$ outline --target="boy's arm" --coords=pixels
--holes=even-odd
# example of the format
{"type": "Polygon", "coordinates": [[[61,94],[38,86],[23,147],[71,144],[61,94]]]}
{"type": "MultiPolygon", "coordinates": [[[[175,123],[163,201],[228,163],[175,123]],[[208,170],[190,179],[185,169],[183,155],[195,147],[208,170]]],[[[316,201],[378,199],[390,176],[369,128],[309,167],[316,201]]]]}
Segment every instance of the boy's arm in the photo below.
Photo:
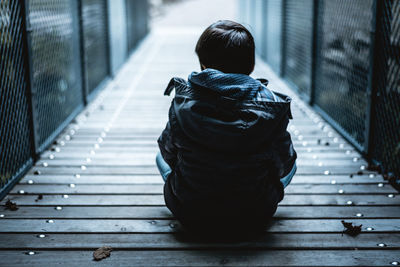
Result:
{"type": "Polygon", "coordinates": [[[275,151],[278,163],[278,173],[280,178],[288,176],[290,173],[293,177],[296,167],[295,161],[296,163],[297,154],[294,149],[290,134],[286,129],[289,121],[288,117],[285,122],[282,126],[284,126],[280,132],[280,136],[273,142],[273,150],[275,151]]]}
{"type": "Polygon", "coordinates": [[[172,169],[174,169],[176,163],[177,153],[177,148],[173,142],[173,130],[172,128],[174,124],[175,120],[175,116],[173,116],[172,105],[169,112],[169,120],[167,123],[166,127],[163,131],[158,140],[158,143],[161,155],[171,168],[172,169]]]}

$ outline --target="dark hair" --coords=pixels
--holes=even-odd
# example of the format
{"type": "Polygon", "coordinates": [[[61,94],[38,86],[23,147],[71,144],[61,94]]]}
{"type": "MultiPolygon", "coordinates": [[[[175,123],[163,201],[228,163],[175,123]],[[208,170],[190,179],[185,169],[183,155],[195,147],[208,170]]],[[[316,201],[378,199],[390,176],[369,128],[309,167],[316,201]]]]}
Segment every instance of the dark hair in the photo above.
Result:
{"type": "Polygon", "coordinates": [[[249,75],[253,71],[255,63],[255,47],[254,40],[250,32],[241,24],[227,20],[221,20],[212,24],[203,32],[198,41],[195,50],[199,58],[200,63],[206,67],[216,69],[226,73],[240,73],[249,75]]]}

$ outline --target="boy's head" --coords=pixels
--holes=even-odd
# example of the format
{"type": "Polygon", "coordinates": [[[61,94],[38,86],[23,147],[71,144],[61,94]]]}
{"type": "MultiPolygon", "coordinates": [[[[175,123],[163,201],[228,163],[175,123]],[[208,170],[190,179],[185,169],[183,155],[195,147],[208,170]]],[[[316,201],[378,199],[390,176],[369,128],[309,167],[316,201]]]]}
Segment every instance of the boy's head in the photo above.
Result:
{"type": "Polygon", "coordinates": [[[198,41],[195,50],[199,58],[202,69],[207,68],[211,68],[219,70],[226,73],[239,73],[248,75],[253,71],[255,63],[255,47],[254,40],[250,32],[241,24],[227,20],[221,20],[212,24],[203,32],[198,41]]]}

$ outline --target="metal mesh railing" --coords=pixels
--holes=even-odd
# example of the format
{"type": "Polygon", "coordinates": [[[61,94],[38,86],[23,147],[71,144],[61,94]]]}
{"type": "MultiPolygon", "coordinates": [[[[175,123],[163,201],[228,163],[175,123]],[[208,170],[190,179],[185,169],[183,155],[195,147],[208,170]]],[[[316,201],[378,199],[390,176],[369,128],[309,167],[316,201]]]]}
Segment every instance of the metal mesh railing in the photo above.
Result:
{"type": "Polygon", "coordinates": [[[147,21],[148,13],[147,0],[77,0],[0,0],[0,90],[0,200],[33,163],[38,156],[56,137],[84,106],[84,95],[89,101],[95,91],[107,77],[111,67],[113,75],[126,59],[128,42],[126,27],[124,26],[127,22],[125,5],[128,1],[135,12],[130,14],[129,19],[135,27],[134,34],[135,43],[131,43],[131,50],[148,31],[147,21]],[[87,91],[83,92],[82,77],[87,91]],[[109,25],[113,29],[108,33],[109,25]],[[109,19],[109,14],[116,16],[109,19]]]}
{"type": "Polygon", "coordinates": [[[266,35],[266,49],[265,58],[269,65],[273,68],[275,72],[280,73],[281,71],[281,55],[282,21],[282,0],[270,0],[266,2],[266,16],[265,20],[267,37],[266,35]]]}
{"type": "Polygon", "coordinates": [[[128,53],[132,52],[136,46],[139,40],[144,37],[148,30],[148,4],[146,0],[126,0],[126,6],[127,28],[128,49],[128,53]]]}
{"type": "MultiPolygon", "coordinates": [[[[374,164],[381,163],[383,172],[392,173],[398,188],[400,188],[400,57],[400,1],[396,0],[265,0],[266,11],[261,22],[267,29],[260,38],[266,39],[266,52],[264,57],[274,70],[280,74],[331,124],[374,164]]],[[[249,21],[253,14],[248,14],[243,17],[244,22],[249,21]]],[[[254,0],[251,5],[255,6],[254,0]]]]}
{"type": "Polygon", "coordinates": [[[31,120],[29,110],[29,102],[27,84],[27,76],[29,75],[26,70],[26,50],[24,40],[24,13],[20,1],[0,1],[0,2],[0,15],[1,19],[0,26],[0,56],[1,60],[0,69],[0,167],[0,189],[8,185],[32,163],[31,126],[31,120]]]}
{"type": "MultiPolygon", "coordinates": [[[[395,176],[400,177],[400,1],[382,1],[378,7],[377,18],[376,40],[375,45],[377,53],[375,57],[375,62],[374,85],[375,89],[374,94],[372,128],[373,126],[373,137],[371,141],[371,154],[372,158],[382,162],[386,172],[392,172],[395,176]]],[[[397,179],[397,185],[399,186],[400,179],[397,179]]]]}
{"type": "Polygon", "coordinates": [[[107,15],[106,4],[106,0],[83,0],[81,5],[82,19],[83,46],[84,70],[84,78],[87,94],[91,94],[109,74],[108,63],[109,58],[108,51],[107,15]]]}
{"type": "Polygon", "coordinates": [[[283,73],[284,77],[290,81],[300,93],[306,96],[310,96],[311,82],[312,53],[313,31],[312,33],[313,25],[313,0],[286,0],[284,7],[285,26],[284,35],[284,64],[283,73]]]}
{"type": "Polygon", "coordinates": [[[360,148],[365,144],[365,136],[367,116],[366,116],[368,100],[367,92],[369,84],[369,71],[371,48],[371,40],[370,35],[373,16],[372,0],[325,0],[319,2],[317,41],[319,45],[317,53],[315,89],[315,104],[325,112],[360,148]]]}
{"type": "Polygon", "coordinates": [[[37,124],[37,151],[40,152],[46,147],[79,110],[83,104],[83,97],[81,87],[81,70],[79,50],[79,36],[77,16],[77,2],[73,0],[56,0],[51,2],[44,0],[29,0],[28,13],[30,24],[30,36],[32,79],[32,89],[35,93],[33,97],[35,114],[35,121],[37,124]]]}

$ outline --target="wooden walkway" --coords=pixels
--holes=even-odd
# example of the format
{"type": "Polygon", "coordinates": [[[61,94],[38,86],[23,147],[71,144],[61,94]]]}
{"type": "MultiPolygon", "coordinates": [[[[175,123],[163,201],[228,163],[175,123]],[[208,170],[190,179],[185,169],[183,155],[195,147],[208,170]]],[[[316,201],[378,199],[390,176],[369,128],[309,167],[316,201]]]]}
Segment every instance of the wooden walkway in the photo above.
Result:
{"type": "Polygon", "coordinates": [[[380,175],[364,170],[366,163],[354,149],[318,116],[296,97],[262,62],[258,62],[254,76],[270,78],[271,88],[291,95],[294,99],[292,108],[294,119],[289,126],[298,154],[298,170],[269,228],[258,237],[234,242],[204,242],[185,235],[164,204],[162,189],[163,183],[155,165],[155,156],[158,149],[156,140],[165,125],[171,98],[163,96],[163,91],[171,76],[187,77],[190,72],[199,68],[193,49],[199,32],[192,29],[166,29],[153,33],[148,37],[110,85],[65,131],[29,172],[2,202],[10,199],[20,205],[17,211],[6,210],[0,206],[0,266],[54,266],[58,264],[65,266],[317,266],[390,266],[400,261],[400,197],[380,175]],[[103,245],[112,246],[113,250],[110,257],[98,262],[92,260],[92,252],[103,245]],[[362,226],[362,233],[355,237],[343,234],[342,219],[362,226]]]}

